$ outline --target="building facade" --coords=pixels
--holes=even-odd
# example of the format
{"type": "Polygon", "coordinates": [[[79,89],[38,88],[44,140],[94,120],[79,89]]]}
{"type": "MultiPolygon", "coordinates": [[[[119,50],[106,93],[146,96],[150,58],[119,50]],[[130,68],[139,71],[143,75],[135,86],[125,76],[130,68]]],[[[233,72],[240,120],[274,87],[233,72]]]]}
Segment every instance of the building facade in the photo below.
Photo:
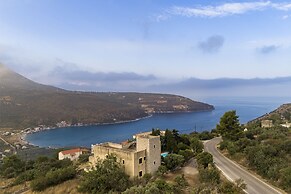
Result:
{"type": "Polygon", "coordinates": [[[88,153],[88,150],[87,149],[77,148],[75,149],[65,150],[58,153],[58,159],[61,160],[68,158],[69,159],[72,161],[76,160],[80,157],[79,156],[85,153],[88,153]]]}
{"type": "Polygon", "coordinates": [[[264,128],[270,128],[274,126],[273,123],[273,121],[271,120],[262,120],[261,123],[261,127],[264,128]]]}
{"type": "Polygon", "coordinates": [[[92,153],[93,155],[89,157],[89,161],[94,167],[99,159],[105,159],[108,155],[112,154],[116,156],[117,160],[122,166],[127,174],[132,178],[137,177],[141,177],[145,174],[148,173],[152,174],[156,172],[161,164],[161,147],[160,136],[153,136],[148,133],[142,133],[136,135],[136,141],[130,143],[125,145],[113,143],[109,142],[100,144],[92,145],[92,153]]]}

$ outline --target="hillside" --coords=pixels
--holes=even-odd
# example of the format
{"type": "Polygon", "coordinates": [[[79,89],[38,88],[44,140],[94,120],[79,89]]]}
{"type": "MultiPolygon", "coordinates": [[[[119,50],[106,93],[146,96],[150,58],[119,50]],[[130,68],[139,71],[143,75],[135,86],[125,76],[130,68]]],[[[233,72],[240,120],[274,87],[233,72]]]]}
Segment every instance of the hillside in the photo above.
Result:
{"type": "Polygon", "coordinates": [[[4,66],[0,64],[0,127],[29,127],[39,125],[54,125],[58,122],[62,121],[66,121],[73,124],[80,123],[86,124],[97,123],[108,123],[131,120],[147,116],[152,113],[171,112],[200,111],[213,110],[213,106],[204,103],[193,101],[190,99],[180,96],[165,94],[133,93],[115,93],[83,92],[69,91],[54,87],[40,84],[34,82],[10,70],[4,66]]]}
{"type": "Polygon", "coordinates": [[[262,116],[251,121],[248,123],[256,123],[260,121],[268,119],[273,121],[274,124],[280,124],[288,122],[291,122],[291,103],[287,103],[282,105],[273,111],[267,114],[263,115],[262,116]]]}

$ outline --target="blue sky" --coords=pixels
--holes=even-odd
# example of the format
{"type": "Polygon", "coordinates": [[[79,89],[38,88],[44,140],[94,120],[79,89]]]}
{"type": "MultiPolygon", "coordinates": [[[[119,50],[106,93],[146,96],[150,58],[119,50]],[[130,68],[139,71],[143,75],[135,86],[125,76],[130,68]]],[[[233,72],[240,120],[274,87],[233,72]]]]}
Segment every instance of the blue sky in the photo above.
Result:
{"type": "Polygon", "coordinates": [[[122,86],[148,85],[158,82],[162,84],[185,80],[191,78],[209,79],[222,78],[271,78],[291,76],[291,1],[228,1],[190,0],[186,1],[176,0],[105,0],[101,1],[93,0],[0,0],[0,61],[16,71],[36,81],[49,84],[60,85],[77,85],[82,86],[93,85],[97,88],[113,80],[122,86]]]}

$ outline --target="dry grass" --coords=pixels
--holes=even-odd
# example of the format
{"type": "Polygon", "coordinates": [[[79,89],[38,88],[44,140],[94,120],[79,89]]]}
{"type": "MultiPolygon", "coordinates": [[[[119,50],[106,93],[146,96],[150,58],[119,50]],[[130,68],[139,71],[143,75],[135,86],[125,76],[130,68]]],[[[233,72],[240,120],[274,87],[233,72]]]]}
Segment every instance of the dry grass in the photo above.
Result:
{"type": "Polygon", "coordinates": [[[32,192],[31,190],[25,193],[28,194],[78,194],[77,187],[79,183],[79,180],[77,179],[71,179],[73,180],[69,180],[63,183],[49,188],[41,192],[32,192]]]}
{"type": "Polygon", "coordinates": [[[194,159],[191,159],[188,164],[187,164],[183,167],[182,168],[172,172],[170,172],[164,175],[164,178],[167,182],[174,183],[174,179],[178,176],[184,174],[184,176],[189,185],[188,187],[184,189],[184,193],[190,193],[191,188],[193,188],[197,187],[200,183],[199,178],[199,174],[198,170],[196,166],[196,163],[194,159]]]}
{"type": "Polygon", "coordinates": [[[12,187],[2,188],[3,187],[4,187],[10,184],[15,180],[13,179],[8,179],[0,178],[0,192],[1,194],[4,193],[14,193],[26,187],[25,186],[24,184],[17,185],[12,187]]]}
{"type": "MultiPolygon", "coordinates": [[[[23,193],[28,194],[78,194],[77,187],[79,183],[79,180],[77,179],[72,179],[74,180],[69,180],[61,184],[48,188],[45,190],[41,192],[37,192],[29,190],[23,193]]],[[[12,182],[12,179],[0,179],[0,192],[1,194],[4,193],[14,193],[23,189],[24,187],[25,189],[25,184],[15,185],[17,186],[10,187],[3,189],[1,189],[2,186],[5,186],[12,182]]],[[[27,182],[27,186],[29,185],[27,182]]]]}

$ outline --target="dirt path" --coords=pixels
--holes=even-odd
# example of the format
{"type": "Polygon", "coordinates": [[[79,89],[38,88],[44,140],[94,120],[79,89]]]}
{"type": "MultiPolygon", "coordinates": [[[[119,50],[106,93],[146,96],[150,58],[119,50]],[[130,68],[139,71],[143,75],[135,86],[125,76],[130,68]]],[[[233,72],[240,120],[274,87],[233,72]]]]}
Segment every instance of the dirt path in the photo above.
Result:
{"type": "Polygon", "coordinates": [[[198,173],[197,165],[195,159],[193,158],[191,158],[187,164],[183,167],[182,166],[181,170],[185,175],[197,175],[198,173]]]}
{"type": "Polygon", "coordinates": [[[6,144],[10,146],[14,152],[15,155],[17,152],[15,147],[4,139],[0,136],[0,140],[1,140],[6,144]]]}
{"type": "Polygon", "coordinates": [[[168,173],[164,175],[166,181],[174,182],[174,180],[176,176],[184,174],[184,176],[187,181],[189,185],[189,186],[194,187],[192,186],[197,186],[199,183],[198,171],[196,162],[194,158],[191,158],[188,163],[183,167],[173,172],[168,173]]]}

